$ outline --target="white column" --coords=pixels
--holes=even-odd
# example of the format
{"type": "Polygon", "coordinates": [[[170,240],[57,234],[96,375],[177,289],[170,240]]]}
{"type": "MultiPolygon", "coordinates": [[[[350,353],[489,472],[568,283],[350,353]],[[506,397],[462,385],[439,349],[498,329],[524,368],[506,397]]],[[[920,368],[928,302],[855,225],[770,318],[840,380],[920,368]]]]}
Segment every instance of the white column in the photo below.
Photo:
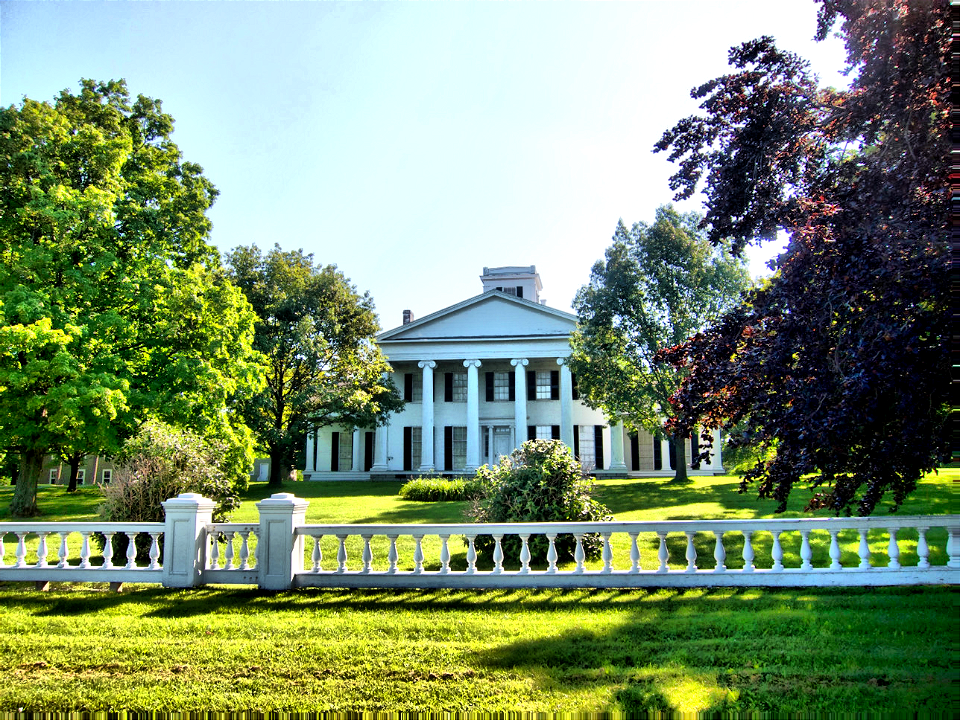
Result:
{"type": "Polygon", "coordinates": [[[518,447],[526,439],[527,417],[527,402],[526,369],[529,363],[528,359],[513,359],[510,364],[515,367],[515,419],[514,448],[518,447]]]}
{"type": "Polygon", "coordinates": [[[206,526],[212,522],[212,514],[216,505],[214,501],[195,493],[183,493],[178,496],[162,502],[165,517],[162,584],[166,587],[194,587],[202,584],[203,565],[206,558],[205,545],[207,541],[206,526]]]}
{"type": "Polygon", "coordinates": [[[496,460],[494,456],[495,452],[494,441],[495,434],[493,425],[484,426],[487,439],[487,454],[485,460],[486,464],[491,467],[495,464],[496,460]]]}
{"type": "Polygon", "coordinates": [[[355,429],[353,433],[353,448],[352,471],[363,471],[364,448],[362,440],[363,434],[360,429],[355,429]]]}
{"type": "Polygon", "coordinates": [[[478,359],[470,359],[462,362],[467,369],[467,444],[466,470],[476,470],[480,465],[480,449],[479,402],[479,392],[478,369],[482,362],[478,359]]]}
{"type": "Polygon", "coordinates": [[[431,360],[419,361],[418,366],[423,369],[422,390],[421,431],[421,464],[418,471],[428,473],[433,472],[435,468],[434,455],[434,385],[433,370],[436,366],[436,362],[431,360]]]}
{"type": "Polygon", "coordinates": [[[278,590],[290,589],[295,575],[303,570],[304,550],[304,538],[295,534],[296,527],[305,523],[305,513],[309,503],[289,493],[278,493],[255,504],[259,513],[257,559],[258,584],[261,589],[278,590]]]}
{"type": "Polygon", "coordinates": [[[570,369],[565,363],[566,358],[557,358],[557,363],[560,367],[560,430],[561,440],[574,452],[574,444],[572,414],[572,379],[570,369]]]}
{"type": "Polygon", "coordinates": [[[306,439],[306,450],[305,473],[312,473],[316,471],[315,462],[315,454],[314,450],[316,439],[316,435],[315,431],[308,431],[306,439]]]}
{"type": "Polygon", "coordinates": [[[387,461],[388,435],[388,425],[375,427],[374,458],[374,463],[371,469],[371,473],[376,473],[387,472],[388,468],[387,461]]]}
{"type": "Polygon", "coordinates": [[[627,469],[624,460],[624,437],[623,426],[621,422],[610,422],[610,435],[611,461],[609,469],[613,471],[620,471],[625,472],[627,469]]]}
{"type": "Polygon", "coordinates": [[[711,452],[711,468],[717,472],[723,472],[721,441],[721,431],[717,429],[712,430],[713,438],[713,446],[711,452]]]}
{"type": "Polygon", "coordinates": [[[670,441],[664,435],[661,441],[661,469],[667,471],[671,471],[670,458],[670,441]]]}

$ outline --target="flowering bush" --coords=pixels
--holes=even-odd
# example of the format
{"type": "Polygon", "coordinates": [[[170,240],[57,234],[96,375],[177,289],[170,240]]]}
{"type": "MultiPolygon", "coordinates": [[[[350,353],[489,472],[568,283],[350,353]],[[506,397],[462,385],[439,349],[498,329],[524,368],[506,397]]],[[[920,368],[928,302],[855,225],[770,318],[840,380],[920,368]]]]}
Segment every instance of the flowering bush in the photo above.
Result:
{"type": "MultiPolygon", "coordinates": [[[[485,466],[478,470],[477,477],[486,487],[484,496],[474,502],[469,515],[478,523],[526,522],[579,522],[611,519],[607,508],[592,498],[593,483],[585,474],[567,446],[557,440],[529,440],[493,468],[485,466]]],[[[545,562],[549,546],[546,536],[539,534],[530,536],[529,545],[532,561],[545,562]]],[[[559,561],[572,558],[576,547],[576,537],[567,534],[557,536],[555,543],[559,561]]],[[[502,541],[504,557],[513,560],[519,557],[522,541],[516,536],[505,536],[502,541]]],[[[598,557],[603,547],[599,534],[590,534],[584,537],[583,544],[587,557],[598,557]]],[[[481,536],[475,542],[478,553],[491,557],[495,544],[491,536],[481,536]]]]}
{"type": "Polygon", "coordinates": [[[449,479],[434,477],[417,477],[406,482],[399,490],[399,495],[407,500],[431,502],[436,501],[461,501],[479,498],[484,493],[484,487],[481,481],[474,479],[455,478],[449,479]]]}

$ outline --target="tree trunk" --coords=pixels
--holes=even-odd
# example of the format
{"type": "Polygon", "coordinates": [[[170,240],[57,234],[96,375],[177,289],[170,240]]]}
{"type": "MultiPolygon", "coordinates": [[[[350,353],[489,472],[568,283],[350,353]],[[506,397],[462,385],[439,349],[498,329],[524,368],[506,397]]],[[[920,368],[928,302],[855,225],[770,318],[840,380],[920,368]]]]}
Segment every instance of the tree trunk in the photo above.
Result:
{"type": "Polygon", "coordinates": [[[672,482],[683,483],[689,482],[687,469],[686,448],[686,439],[681,437],[670,437],[669,441],[672,445],[674,449],[675,463],[675,475],[672,482]]]}
{"type": "Polygon", "coordinates": [[[269,447],[270,467],[268,486],[273,487],[280,487],[285,479],[283,471],[284,465],[284,453],[282,447],[272,445],[269,447]]]}
{"type": "Polygon", "coordinates": [[[83,457],[82,455],[71,455],[68,461],[70,470],[69,471],[69,477],[68,492],[75,492],[77,489],[79,467],[83,457]]]}
{"type": "Polygon", "coordinates": [[[15,517],[32,517],[40,514],[37,505],[37,488],[45,454],[41,449],[22,452],[20,466],[21,470],[9,509],[11,515],[15,517]]]}

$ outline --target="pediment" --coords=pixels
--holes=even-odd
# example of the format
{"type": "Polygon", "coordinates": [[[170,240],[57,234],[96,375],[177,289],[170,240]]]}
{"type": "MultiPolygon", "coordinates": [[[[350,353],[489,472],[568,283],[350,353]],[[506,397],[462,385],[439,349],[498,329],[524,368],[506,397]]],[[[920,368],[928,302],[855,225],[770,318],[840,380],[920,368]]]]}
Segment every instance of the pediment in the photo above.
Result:
{"type": "Polygon", "coordinates": [[[496,291],[490,291],[410,323],[382,333],[378,338],[380,343],[435,340],[476,340],[500,338],[548,337],[567,337],[576,328],[576,316],[496,291]]]}

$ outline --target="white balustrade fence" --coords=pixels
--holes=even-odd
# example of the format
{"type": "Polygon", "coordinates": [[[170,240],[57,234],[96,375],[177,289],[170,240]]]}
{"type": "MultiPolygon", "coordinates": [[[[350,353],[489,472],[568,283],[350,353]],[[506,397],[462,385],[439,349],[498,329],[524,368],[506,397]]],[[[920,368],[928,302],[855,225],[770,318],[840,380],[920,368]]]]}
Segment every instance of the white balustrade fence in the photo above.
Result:
{"type": "Polygon", "coordinates": [[[164,502],[165,523],[0,523],[0,581],[53,581],[152,582],[178,588],[211,584],[256,584],[267,590],[314,586],[337,587],[457,588],[715,586],[864,586],[926,584],[960,584],[960,515],[887,517],[584,523],[313,525],[305,524],[306,501],[282,492],[258,503],[259,523],[212,523],[213,502],[196,494],[185,494],[164,502]],[[90,544],[96,532],[104,538],[93,545],[111,547],[112,538],[127,537],[126,563],[115,564],[111,553],[96,554],[90,544]],[[537,542],[547,550],[544,562],[534,562],[531,547],[537,542]],[[574,548],[573,557],[564,561],[558,549],[563,538],[574,548]],[[148,549],[148,559],[137,561],[136,538],[148,549]],[[587,549],[593,542],[600,548],[598,559],[588,560],[587,549]],[[488,557],[478,554],[478,543],[493,548],[488,557]]]}

